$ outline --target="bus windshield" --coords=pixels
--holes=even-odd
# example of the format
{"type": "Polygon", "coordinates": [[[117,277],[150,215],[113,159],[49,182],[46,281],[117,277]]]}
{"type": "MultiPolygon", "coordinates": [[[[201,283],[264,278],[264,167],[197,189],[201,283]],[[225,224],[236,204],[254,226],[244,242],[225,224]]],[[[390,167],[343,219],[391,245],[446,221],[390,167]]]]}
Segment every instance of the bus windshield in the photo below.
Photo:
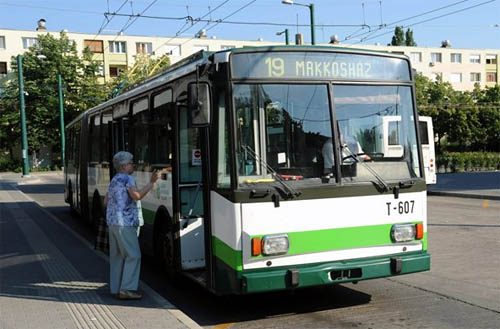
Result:
{"type": "Polygon", "coordinates": [[[289,84],[239,84],[234,86],[233,92],[237,119],[237,167],[240,184],[251,184],[257,182],[270,181],[274,180],[268,167],[270,167],[285,180],[303,181],[320,180],[323,172],[320,166],[321,147],[332,135],[332,128],[330,108],[328,97],[328,85],[324,84],[293,85],[289,84]]]}
{"type": "Polygon", "coordinates": [[[365,167],[369,167],[386,180],[406,180],[421,176],[419,169],[419,157],[417,149],[416,130],[413,113],[413,105],[410,86],[399,86],[333,85],[335,111],[340,133],[340,139],[343,147],[342,156],[342,177],[344,181],[350,182],[369,181],[373,179],[373,174],[365,167]],[[363,161],[363,165],[358,164],[363,161]]]}
{"type": "Polygon", "coordinates": [[[375,182],[374,171],[384,180],[399,181],[419,177],[417,144],[410,87],[398,86],[333,85],[333,103],[336,119],[334,123],[328,94],[328,84],[234,84],[233,92],[237,123],[237,155],[236,159],[239,187],[250,187],[257,183],[274,182],[277,176],[291,184],[324,184],[324,177],[334,177],[336,170],[334,155],[335,138],[341,146],[340,154],[342,179],[344,183],[375,182]],[[338,127],[339,134],[335,137],[333,131],[334,124],[338,127]],[[396,116],[401,119],[390,121],[383,118],[396,116]]]}

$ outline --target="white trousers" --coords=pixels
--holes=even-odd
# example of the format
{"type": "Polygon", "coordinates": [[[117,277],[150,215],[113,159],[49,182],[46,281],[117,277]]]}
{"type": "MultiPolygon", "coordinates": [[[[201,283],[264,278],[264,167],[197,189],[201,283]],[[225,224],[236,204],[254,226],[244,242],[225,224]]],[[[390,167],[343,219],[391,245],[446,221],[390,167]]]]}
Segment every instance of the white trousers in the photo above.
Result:
{"type": "Polygon", "coordinates": [[[109,226],[109,236],[110,286],[110,292],[116,295],[119,291],[130,290],[134,291],[138,289],[140,272],[141,258],[141,254],[138,239],[139,227],[121,226],[109,226]]]}

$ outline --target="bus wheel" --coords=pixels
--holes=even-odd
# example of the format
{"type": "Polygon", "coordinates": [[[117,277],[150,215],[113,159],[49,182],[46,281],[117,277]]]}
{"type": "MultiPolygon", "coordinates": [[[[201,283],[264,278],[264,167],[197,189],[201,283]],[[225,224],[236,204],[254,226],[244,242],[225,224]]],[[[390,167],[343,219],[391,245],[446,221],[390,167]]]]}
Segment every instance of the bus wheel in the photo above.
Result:
{"type": "Polygon", "coordinates": [[[166,273],[168,279],[171,283],[176,282],[178,275],[175,268],[175,258],[176,260],[173,233],[171,220],[162,220],[158,228],[158,232],[155,241],[155,246],[156,254],[159,260],[161,265],[166,273]]]}

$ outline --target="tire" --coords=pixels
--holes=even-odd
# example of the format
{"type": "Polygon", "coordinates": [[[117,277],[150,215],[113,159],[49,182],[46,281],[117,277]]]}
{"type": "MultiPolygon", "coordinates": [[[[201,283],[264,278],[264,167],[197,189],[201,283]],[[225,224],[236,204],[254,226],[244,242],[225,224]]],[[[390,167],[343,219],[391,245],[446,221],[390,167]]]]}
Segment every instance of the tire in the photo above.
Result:
{"type": "Polygon", "coordinates": [[[161,220],[157,227],[157,231],[155,237],[155,253],[158,260],[168,279],[171,283],[175,283],[179,280],[179,275],[176,269],[177,258],[175,249],[172,220],[168,219],[160,218],[157,220],[161,220]]]}

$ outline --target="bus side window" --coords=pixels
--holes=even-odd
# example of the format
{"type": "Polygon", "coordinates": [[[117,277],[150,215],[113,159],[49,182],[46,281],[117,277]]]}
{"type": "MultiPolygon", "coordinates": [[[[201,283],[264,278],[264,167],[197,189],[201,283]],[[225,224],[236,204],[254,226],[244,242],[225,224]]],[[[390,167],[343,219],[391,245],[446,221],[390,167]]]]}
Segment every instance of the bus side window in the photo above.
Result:
{"type": "Polygon", "coordinates": [[[137,171],[149,171],[150,162],[149,155],[149,147],[148,143],[149,137],[149,127],[150,121],[148,96],[132,103],[132,118],[133,134],[132,138],[133,146],[133,153],[137,171]]]}
{"type": "Polygon", "coordinates": [[[111,131],[112,113],[109,111],[107,111],[102,114],[101,125],[101,134],[102,148],[101,152],[102,152],[101,162],[106,165],[105,167],[109,166],[110,159],[111,139],[110,140],[111,135],[111,131]]]}
{"type": "Polygon", "coordinates": [[[89,118],[89,162],[94,165],[100,162],[100,152],[101,148],[100,133],[100,115],[96,115],[89,118]]]}
{"type": "Polygon", "coordinates": [[[152,118],[150,128],[151,135],[149,141],[151,156],[151,162],[156,165],[168,167],[171,166],[172,160],[173,145],[172,144],[173,132],[172,113],[173,103],[172,90],[168,89],[158,94],[153,97],[153,110],[150,117],[152,118]]]}
{"type": "Polygon", "coordinates": [[[217,122],[218,126],[217,132],[218,144],[217,152],[218,156],[217,185],[220,188],[229,188],[231,185],[230,177],[231,179],[230,140],[230,123],[229,110],[225,104],[225,94],[223,91],[219,93],[217,102],[218,118],[217,122]]]}
{"type": "Polygon", "coordinates": [[[430,144],[429,143],[429,138],[427,122],[423,121],[419,121],[419,131],[421,140],[421,144],[426,145],[430,144]]]}

